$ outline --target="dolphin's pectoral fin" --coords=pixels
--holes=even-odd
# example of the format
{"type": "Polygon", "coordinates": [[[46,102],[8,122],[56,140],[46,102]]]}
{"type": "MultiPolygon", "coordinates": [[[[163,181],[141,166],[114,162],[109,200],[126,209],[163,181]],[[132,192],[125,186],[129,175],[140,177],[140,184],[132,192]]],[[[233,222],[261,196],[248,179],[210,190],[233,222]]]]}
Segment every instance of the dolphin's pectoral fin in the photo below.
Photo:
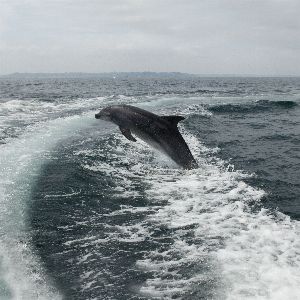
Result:
{"type": "Polygon", "coordinates": [[[173,126],[177,126],[178,122],[179,122],[185,119],[183,116],[162,116],[161,118],[167,121],[173,125],[173,126]]]}
{"type": "Polygon", "coordinates": [[[121,132],[122,132],[122,133],[128,140],[136,142],[137,141],[132,135],[130,129],[121,127],[119,127],[121,132]]]}

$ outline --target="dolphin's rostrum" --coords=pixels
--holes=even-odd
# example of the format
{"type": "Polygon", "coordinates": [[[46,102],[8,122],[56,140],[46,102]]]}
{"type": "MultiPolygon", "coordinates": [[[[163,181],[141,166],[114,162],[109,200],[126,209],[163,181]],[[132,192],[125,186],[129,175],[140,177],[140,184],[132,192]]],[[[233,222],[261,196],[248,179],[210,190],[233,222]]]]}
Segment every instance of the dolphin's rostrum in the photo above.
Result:
{"type": "Polygon", "coordinates": [[[179,165],[186,169],[198,168],[198,166],[185,141],[181,135],[177,127],[178,122],[185,118],[181,116],[160,116],[142,109],[128,105],[115,105],[104,108],[94,117],[96,118],[112,122],[118,125],[123,135],[129,140],[135,142],[136,140],[133,134],[160,151],[167,155],[179,165]]]}

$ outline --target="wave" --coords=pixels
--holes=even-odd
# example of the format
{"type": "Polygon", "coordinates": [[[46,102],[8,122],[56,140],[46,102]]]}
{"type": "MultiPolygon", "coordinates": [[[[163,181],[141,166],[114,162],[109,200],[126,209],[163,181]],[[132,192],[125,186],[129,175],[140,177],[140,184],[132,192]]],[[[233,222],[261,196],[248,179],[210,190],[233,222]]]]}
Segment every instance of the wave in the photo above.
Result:
{"type": "MultiPolygon", "coordinates": [[[[111,217],[128,215],[131,220],[134,214],[143,212],[145,216],[141,222],[133,224],[125,217],[123,224],[114,225],[110,222],[110,234],[106,237],[105,242],[122,241],[128,243],[140,243],[151,240],[160,243],[163,247],[145,251],[142,259],[136,260],[136,267],[151,275],[138,289],[142,296],[156,297],[160,299],[178,299],[190,297],[197,299],[270,299],[295,298],[299,293],[299,260],[296,254],[300,249],[299,223],[278,212],[273,213],[262,207],[259,203],[266,193],[262,190],[254,188],[244,182],[250,175],[226,167],[222,160],[211,157],[215,150],[206,147],[190,134],[183,132],[200,165],[199,169],[187,171],[178,169],[160,155],[151,155],[152,151],[143,143],[132,144],[115,133],[107,148],[95,150],[94,156],[108,155],[103,161],[95,160],[82,166],[84,170],[96,174],[102,174],[115,179],[114,196],[131,201],[140,197],[146,197],[149,204],[145,207],[123,206],[109,214],[111,217]],[[145,186],[144,190],[137,189],[137,184],[145,186]],[[169,242],[163,244],[164,239],[169,242]]],[[[97,273],[93,271],[93,275],[81,284],[89,287],[99,280],[97,273]]],[[[82,151],[77,154],[86,157],[82,151]]]]}
{"type": "Polygon", "coordinates": [[[231,103],[227,104],[222,104],[209,107],[208,108],[211,112],[218,113],[251,113],[269,111],[271,110],[290,109],[297,107],[299,105],[294,101],[288,101],[290,100],[282,101],[260,100],[250,103],[244,103],[235,104],[231,103]]]}
{"type": "MultiPolygon", "coordinates": [[[[99,245],[118,242],[130,243],[141,242],[152,239],[161,244],[162,239],[168,240],[164,248],[144,251],[144,256],[136,261],[136,267],[152,275],[138,289],[139,294],[164,299],[178,299],[187,295],[195,298],[230,299],[296,299],[299,294],[300,262],[297,254],[300,250],[299,223],[280,213],[272,213],[258,205],[265,193],[243,182],[249,175],[226,168],[224,162],[214,156],[214,149],[207,148],[188,133],[183,132],[200,165],[199,169],[187,171],[179,169],[161,155],[153,155],[144,143],[130,143],[119,134],[109,136],[108,146],[97,150],[89,149],[72,153],[82,162],[82,170],[94,174],[103,174],[113,182],[112,195],[129,201],[146,196],[149,206],[121,206],[110,215],[125,216],[123,225],[106,224],[111,233],[103,240],[96,235],[73,239],[70,233],[71,224],[66,230],[69,239],[64,241],[65,246],[73,249],[86,247],[90,252],[80,252],[78,259],[78,269],[82,270],[82,265],[88,266],[81,275],[80,292],[84,293],[94,288],[105,278],[105,270],[95,268],[95,258],[105,260],[100,254],[99,245]],[[134,214],[144,215],[142,222],[133,225],[130,221],[134,214]],[[162,232],[162,236],[154,240],[158,231],[162,232]],[[138,185],[144,185],[142,192],[137,189],[138,185]],[[86,158],[91,156],[93,164],[86,158]],[[253,204],[259,207],[253,211],[253,204]]],[[[32,127],[28,133],[2,147],[0,166],[3,177],[0,182],[1,202],[4,212],[1,216],[0,254],[2,258],[1,279],[16,299],[33,299],[39,297],[43,299],[60,299],[60,295],[52,288],[30,246],[30,239],[26,233],[25,211],[30,200],[30,188],[34,183],[45,160],[49,158],[47,154],[54,146],[78,130],[91,126],[96,122],[91,114],[86,118],[82,116],[67,116],[86,106],[89,111],[117,99],[99,100],[87,103],[83,101],[53,107],[49,103],[41,110],[31,102],[24,106],[24,102],[12,102],[5,104],[12,119],[25,112],[31,122],[34,114],[44,112],[48,116],[54,114],[57,119],[32,127]]],[[[288,103],[273,104],[266,99],[249,104],[249,111],[255,107],[271,109],[288,109],[298,105],[292,101],[279,101],[288,103]]],[[[71,197],[81,191],[71,190],[71,194],[54,191],[46,199],[71,197]]],[[[199,111],[204,115],[210,114],[201,106],[196,105],[182,110],[185,115],[199,111]]],[[[87,217],[97,226],[97,212],[87,217]]],[[[86,222],[80,214],[71,218],[78,222],[86,222]]],[[[229,105],[219,105],[222,109],[227,109],[229,105]]],[[[119,97],[120,102],[130,100],[119,97]]]]}
{"type": "Polygon", "coordinates": [[[30,206],[31,188],[38,176],[40,168],[49,157],[49,151],[58,143],[86,127],[91,125],[93,119],[90,114],[88,117],[80,116],[61,118],[33,126],[30,131],[4,145],[1,145],[0,168],[1,177],[0,182],[0,202],[1,206],[0,225],[0,283],[1,287],[0,292],[0,298],[4,297],[3,291],[13,299],[63,299],[51,284],[51,280],[46,275],[31,245],[31,234],[27,226],[28,210],[30,206]]]}
{"type": "MultiPolygon", "coordinates": [[[[153,270],[156,275],[154,279],[148,280],[145,285],[141,288],[141,292],[149,293],[162,298],[171,298],[185,291],[194,294],[200,293],[199,286],[207,281],[217,281],[219,286],[214,289],[214,296],[208,294],[205,298],[240,299],[279,299],[283,297],[294,298],[299,292],[299,278],[296,271],[299,261],[293,254],[300,249],[299,238],[299,222],[294,222],[288,217],[280,213],[274,214],[262,207],[255,212],[252,209],[253,203],[259,203],[264,195],[264,191],[255,189],[244,183],[243,178],[248,176],[235,171],[231,173],[225,169],[221,160],[218,167],[202,159],[199,170],[192,172],[186,172],[172,182],[161,177],[158,181],[150,179],[152,186],[148,191],[148,195],[154,199],[169,202],[151,217],[154,222],[172,229],[176,236],[174,245],[167,250],[160,253],[153,252],[147,255],[145,259],[137,263],[148,270],[153,270]],[[205,272],[195,272],[195,264],[205,263],[211,266],[205,272]],[[190,268],[194,271],[186,276],[186,268],[190,268]],[[290,277],[291,272],[297,276],[290,277]],[[186,239],[187,235],[194,237],[186,239]]],[[[187,138],[197,153],[198,160],[203,155],[203,151],[210,151],[191,136],[187,138]]]]}
{"type": "Polygon", "coordinates": [[[28,127],[33,126],[39,123],[66,117],[80,115],[84,113],[88,113],[90,111],[95,111],[106,105],[109,105],[119,103],[133,103],[137,101],[137,97],[128,97],[121,95],[116,96],[89,98],[86,99],[80,98],[70,101],[61,102],[59,101],[51,101],[53,102],[31,99],[22,100],[20,99],[8,100],[0,103],[0,144],[4,144],[10,140],[18,137],[28,129],[28,127]]]}

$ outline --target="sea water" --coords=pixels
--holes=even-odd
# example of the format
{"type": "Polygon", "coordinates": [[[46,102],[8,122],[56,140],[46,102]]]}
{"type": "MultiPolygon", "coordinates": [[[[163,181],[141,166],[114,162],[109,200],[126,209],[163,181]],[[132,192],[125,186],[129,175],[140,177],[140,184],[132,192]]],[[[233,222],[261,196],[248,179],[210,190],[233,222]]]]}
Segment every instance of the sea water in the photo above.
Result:
{"type": "Polygon", "coordinates": [[[130,78],[121,76],[114,78],[1,78],[0,84],[0,299],[264,299],[300,299],[300,78],[219,78],[181,77],[130,78]],[[200,167],[193,170],[183,170],[170,160],[141,141],[134,143],[127,140],[115,125],[94,119],[94,115],[103,107],[115,104],[131,104],[161,115],[182,115],[186,119],[179,124],[179,128],[200,167]]]}

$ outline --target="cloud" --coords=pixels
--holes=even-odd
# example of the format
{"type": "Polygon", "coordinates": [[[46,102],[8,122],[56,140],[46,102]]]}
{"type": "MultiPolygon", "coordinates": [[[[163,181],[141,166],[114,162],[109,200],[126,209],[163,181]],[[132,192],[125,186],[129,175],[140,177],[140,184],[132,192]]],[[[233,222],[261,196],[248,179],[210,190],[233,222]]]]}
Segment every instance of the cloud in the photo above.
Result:
{"type": "Polygon", "coordinates": [[[3,72],[25,71],[40,72],[88,71],[92,72],[115,71],[177,71],[198,73],[281,74],[300,74],[298,67],[300,63],[300,41],[298,37],[300,32],[300,20],[297,15],[300,10],[300,2],[296,0],[174,0],[91,0],[87,1],[81,0],[26,0],[0,0],[0,53],[1,57],[0,66],[3,72]]]}

